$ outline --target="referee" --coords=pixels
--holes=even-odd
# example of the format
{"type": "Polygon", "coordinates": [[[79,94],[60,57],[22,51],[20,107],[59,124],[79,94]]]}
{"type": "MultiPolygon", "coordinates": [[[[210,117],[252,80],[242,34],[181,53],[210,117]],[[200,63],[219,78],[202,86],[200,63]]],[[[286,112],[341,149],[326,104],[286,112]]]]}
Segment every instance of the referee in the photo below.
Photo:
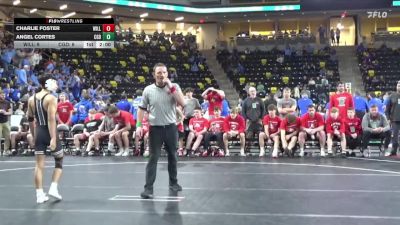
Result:
{"type": "Polygon", "coordinates": [[[146,169],[146,182],[141,197],[145,199],[153,198],[153,185],[156,178],[157,164],[163,142],[168,153],[169,189],[175,192],[182,191],[182,187],[177,183],[177,159],[176,155],[177,143],[176,110],[176,104],[184,106],[184,98],[179,85],[173,83],[169,80],[167,67],[162,63],[157,63],[153,68],[153,76],[155,80],[155,84],[150,85],[145,88],[143,92],[142,102],[140,103],[137,116],[136,133],[140,136],[142,136],[142,128],[141,128],[144,112],[145,111],[149,111],[149,122],[150,126],[149,133],[149,147],[150,152],[149,159],[146,169]]]}

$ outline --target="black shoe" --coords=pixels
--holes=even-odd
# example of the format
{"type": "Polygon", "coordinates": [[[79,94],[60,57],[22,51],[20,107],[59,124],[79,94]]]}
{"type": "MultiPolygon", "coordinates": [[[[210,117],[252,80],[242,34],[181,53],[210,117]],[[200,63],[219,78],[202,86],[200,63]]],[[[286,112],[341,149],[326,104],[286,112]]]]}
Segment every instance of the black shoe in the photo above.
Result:
{"type": "Polygon", "coordinates": [[[182,191],[182,186],[180,186],[180,185],[176,183],[177,184],[173,184],[169,186],[169,189],[172,191],[177,192],[182,191]]]}
{"type": "Polygon", "coordinates": [[[347,153],[346,151],[345,156],[348,157],[352,156],[348,151],[347,153]]]}
{"type": "Polygon", "coordinates": [[[350,157],[356,157],[356,153],[354,152],[353,151],[350,155],[350,157]]]}
{"type": "Polygon", "coordinates": [[[148,189],[145,189],[140,195],[142,199],[151,199],[155,196],[153,196],[153,191],[148,189]]]}

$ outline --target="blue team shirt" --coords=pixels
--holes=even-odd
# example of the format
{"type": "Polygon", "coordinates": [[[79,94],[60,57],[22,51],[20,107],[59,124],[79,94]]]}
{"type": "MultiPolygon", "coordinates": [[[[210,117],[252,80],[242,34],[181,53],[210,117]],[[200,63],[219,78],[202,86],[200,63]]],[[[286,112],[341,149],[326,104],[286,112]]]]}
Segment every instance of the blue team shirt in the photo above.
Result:
{"type": "Polygon", "coordinates": [[[372,105],[376,105],[378,106],[378,110],[380,113],[384,113],[383,107],[383,103],[382,103],[381,99],[377,98],[373,98],[369,101],[368,106],[369,104],[369,109],[372,105]]]}
{"type": "Polygon", "coordinates": [[[307,113],[308,111],[308,106],[313,104],[313,101],[311,99],[307,98],[302,98],[300,99],[299,99],[297,104],[300,110],[300,114],[303,115],[307,113]]]}
{"type": "Polygon", "coordinates": [[[357,111],[361,111],[365,112],[369,110],[369,106],[366,99],[360,96],[354,96],[353,99],[355,107],[356,112],[357,111]]]}

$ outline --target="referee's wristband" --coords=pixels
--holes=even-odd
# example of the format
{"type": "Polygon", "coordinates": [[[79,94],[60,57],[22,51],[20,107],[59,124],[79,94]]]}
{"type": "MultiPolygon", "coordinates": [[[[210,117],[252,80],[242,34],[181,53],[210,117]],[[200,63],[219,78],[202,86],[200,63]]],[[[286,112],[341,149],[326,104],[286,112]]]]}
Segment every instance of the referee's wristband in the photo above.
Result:
{"type": "Polygon", "coordinates": [[[136,127],[141,127],[142,126],[142,122],[137,121],[139,122],[136,123],[136,127]]]}

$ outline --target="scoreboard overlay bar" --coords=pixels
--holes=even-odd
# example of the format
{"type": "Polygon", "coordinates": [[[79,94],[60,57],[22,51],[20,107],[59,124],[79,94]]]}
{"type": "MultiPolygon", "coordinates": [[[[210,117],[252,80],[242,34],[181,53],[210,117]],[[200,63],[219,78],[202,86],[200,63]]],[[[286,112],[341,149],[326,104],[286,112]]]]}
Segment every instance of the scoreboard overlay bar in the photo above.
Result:
{"type": "Polygon", "coordinates": [[[112,18],[85,18],[79,19],[75,18],[71,19],[63,18],[14,18],[14,47],[17,48],[96,48],[94,49],[114,48],[115,34],[115,26],[112,18]]]}

